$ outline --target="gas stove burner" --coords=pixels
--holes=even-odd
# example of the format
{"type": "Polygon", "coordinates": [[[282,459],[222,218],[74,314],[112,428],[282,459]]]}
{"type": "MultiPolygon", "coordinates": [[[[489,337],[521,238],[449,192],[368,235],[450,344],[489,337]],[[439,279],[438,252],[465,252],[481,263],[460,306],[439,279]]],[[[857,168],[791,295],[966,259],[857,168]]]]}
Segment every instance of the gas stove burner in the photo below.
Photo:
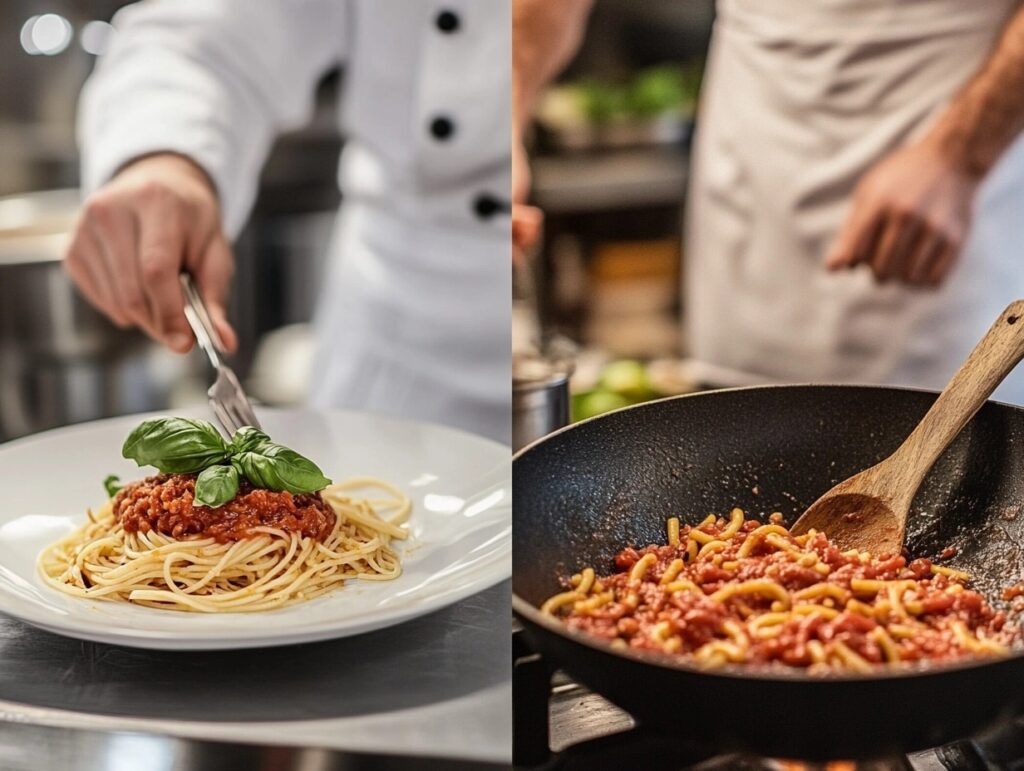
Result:
{"type": "Polygon", "coordinates": [[[637,724],[630,715],[565,675],[528,648],[520,630],[513,633],[513,711],[514,725],[513,752],[515,768],[525,771],[620,771],[627,768],[642,768],[646,771],[998,771],[1024,768],[1024,720],[1010,720],[984,735],[903,756],[866,762],[838,761],[820,763],[760,758],[701,746],[688,739],[637,724]]]}

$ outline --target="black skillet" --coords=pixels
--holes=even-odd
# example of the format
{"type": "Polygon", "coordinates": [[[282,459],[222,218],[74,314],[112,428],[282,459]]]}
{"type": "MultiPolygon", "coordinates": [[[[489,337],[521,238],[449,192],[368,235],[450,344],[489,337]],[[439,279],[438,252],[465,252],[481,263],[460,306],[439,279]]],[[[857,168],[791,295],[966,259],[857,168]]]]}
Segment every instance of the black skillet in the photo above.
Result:
{"type": "MultiPolygon", "coordinates": [[[[713,392],[669,399],[615,412],[565,429],[521,451],[514,460],[514,555],[513,606],[532,647],[582,682],[628,711],[640,722],[716,748],[811,760],[878,757],[938,745],[973,734],[1003,718],[1024,714],[1024,653],[952,665],[931,665],[921,671],[826,677],[731,668],[708,673],[663,655],[615,651],[599,640],[570,630],[536,610],[548,596],[560,590],[559,578],[588,566],[610,573],[612,558],[623,546],[665,542],[665,520],[674,514],[687,524],[738,506],[759,519],[780,510],[790,525],[811,502],[839,481],[889,455],[913,429],[935,399],[935,393],[886,388],[839,386],[778,386],[713,392]]],[[[913,503],[906,544],[910,555],[933,557],[950,545],[959,551],[947,564],[970,572],[974,586],[996,602],[1003,588],[1024,579],[1024,409],[987,402],[932,469],[913,503]]]]}

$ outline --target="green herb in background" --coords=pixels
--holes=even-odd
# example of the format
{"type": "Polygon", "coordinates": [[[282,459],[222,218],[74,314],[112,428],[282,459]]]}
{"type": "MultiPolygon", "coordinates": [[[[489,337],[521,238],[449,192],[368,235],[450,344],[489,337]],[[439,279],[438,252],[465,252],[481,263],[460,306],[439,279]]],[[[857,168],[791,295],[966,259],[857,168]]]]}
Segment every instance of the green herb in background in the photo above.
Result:
{"type": "Polygon", "coordinates": [[[671,114],[691,116],[695,107],[702,78],[702,63],[674,63],[645,68],[634,73],[626,80],[619,82],[595,78],[585,78],[563,87],[574,94],[582,114],[594,125],[603,125],[618,120],[645,120],[671,114]]]}
{"type": "Polygon", "coordinates": [[[683,71],[677,66],[664,66],[643,70],[637,74],[628,88],[627,99],[631,114],[640,118],[654,117],[669,112],[680,110],[687,102],[688,96],[683,71]]]}
{"type": "Polygon", "coordinates": [[[255,487],[295,494],[313,493],[332,483],[313,462],[287,447],[274,443],[266,433],[252,427],[244,427],[235,433],[230,442],[226,442],[217,429],[206,421],[173,417],[161,417],[146,420],[130,433],[122,449],[123,456],[136,462],[139,466],[150,465],[165,473],[199,473],[196,481],[194,501],[199,505],[213,507],[221,506],[236,496],[243,476],[255,487]]]}
{"type": "Polygon", "coordinates": [[[625,86],[592,79],[586,79],[577,85],[579,95],[584,113],[591,122],[597,125],[605,124],[614,120],[628,115],[629,110],[627,90],[625,86]]]}

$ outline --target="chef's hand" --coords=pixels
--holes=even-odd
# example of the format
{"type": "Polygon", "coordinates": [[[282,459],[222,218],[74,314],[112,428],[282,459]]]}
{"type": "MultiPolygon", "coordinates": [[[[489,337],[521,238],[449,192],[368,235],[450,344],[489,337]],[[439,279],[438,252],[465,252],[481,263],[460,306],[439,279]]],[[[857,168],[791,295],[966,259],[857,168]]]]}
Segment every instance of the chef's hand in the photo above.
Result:
{"type": "Polygon", "coordinates": [[[525,259],[525,254],[539,239],[543,221],[543,213],[535,207],[521,204],[513,204],[512,217],[513,262],[518,264],[525,259]]]}
{"type": "Polygon", "coordinates": [[[191,274],[228,352],[237,349],[237,338],[226,317],[225,305],[233,269],[233,255],[220,225],[219,204],[212,184],[198,165],[179,155],[163,152],[131,162],[86,201],[65,259],[65,267],[88,301],[120,327],[135,325],[174,351],[183,353],[191,349],[194,340],[183,311],[184,301],[178,276],[185,269],[191,274]]]}
{"type": "Polygon", "coordinates": [[[512,226],[513,262],[518,265],[525,257],[525,253],[536,244],[539,239],[543,222],[543,214],[540,209],[527,204],[531,180],[528,159],[524,144],[518,135],[519,131],[514,131],[512,139],[512,226]]]}
{"type": "Polygon", "coordinates": [[[926,139],[895,151],[882,160],[863,177],[855,190],[852,207],[826,261],[827,268],[834,270],[866,263],[879,281],[898,280],[914,285],[938,286],[951,269],[966,238],[970,225],[972,204],[979,180],[946,159],[938,143],[926,139]]]}

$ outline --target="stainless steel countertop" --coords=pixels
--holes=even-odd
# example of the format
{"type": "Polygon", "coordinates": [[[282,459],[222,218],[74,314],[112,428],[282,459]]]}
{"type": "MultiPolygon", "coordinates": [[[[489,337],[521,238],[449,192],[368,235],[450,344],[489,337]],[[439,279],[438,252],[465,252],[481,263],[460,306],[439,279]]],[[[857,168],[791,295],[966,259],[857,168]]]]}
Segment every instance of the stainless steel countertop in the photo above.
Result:
{"type": "Polygon", "coordinates": [[[5,771],[53,771],[58,768],[79,771],[259,771],[495,771],[507,768],[507,764],[405,756],[391,754],[343,752],[325,749],[213,742],[127,732],[114,732],[0,723],[0,767],[5,771]]]}
{"type": "MultiPolygon", "coordinates": [[[[140,732],[195,739],[510,763],[511,757],[511,672],[510,585],[507,581],[448,608],[395,627],[352,638],[285,647],[225,652],[160,652],[65,639],[0,614],[0,720],[43,726],[140,732]]],[[[46,753],[55,749],[38,743],[39,729],[21,725],[26,752],[46,753]]],[[[18,742],[19,727],[2,726],[0,749],[9,741],[18,742]]]]}

